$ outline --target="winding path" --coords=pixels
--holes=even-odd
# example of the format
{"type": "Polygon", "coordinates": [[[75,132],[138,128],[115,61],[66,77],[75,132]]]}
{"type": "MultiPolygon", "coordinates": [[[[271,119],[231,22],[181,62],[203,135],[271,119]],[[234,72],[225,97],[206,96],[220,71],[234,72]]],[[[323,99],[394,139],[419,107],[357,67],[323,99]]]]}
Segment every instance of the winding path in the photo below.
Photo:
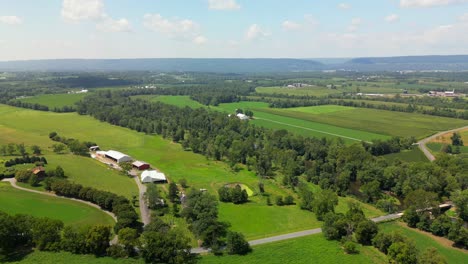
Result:
{"type": "Polygon", "coordinates": [[[430,161],[434,161],[436,159],[435,157],[430,151],[425,144],[440,136],[449,133],[456,132],[462,130],[468,129],[468,125],[464,127],[458,128],[446,131],[440,132],[429,137],[421,140],[418,142],[418,146],[424,154],[430,161]]]}
{"type": "Polygon", "coordinates": [[[147,189],[147,187],[141,183],[141,182],[139,178],[140,177],[134,176],[134,179],[138,187],[139,191],[139,206],[141,215],[141,219],[143,223],[145,226],[150,223],[151,218],[150,217],[150,211],[148,207],[144,198],[144,195],[147,189]]]}

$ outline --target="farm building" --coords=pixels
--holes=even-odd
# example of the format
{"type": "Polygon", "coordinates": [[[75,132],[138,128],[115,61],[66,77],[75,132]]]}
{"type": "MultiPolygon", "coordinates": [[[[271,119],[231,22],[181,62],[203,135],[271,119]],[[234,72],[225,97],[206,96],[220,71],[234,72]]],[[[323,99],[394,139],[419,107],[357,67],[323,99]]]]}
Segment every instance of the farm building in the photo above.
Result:
{"type": "Polygon", "coordinates": [[[141,177],[141,182],[144,183],[148,183],[157,182],[162,183],[167,182],[166,176],[162,173],[155,170],[146,170],[142,172],[141,177]]]}
{"type": "Polygon", "coordinates": [[[241,113],[238,113],[236,116],[241,120],[249,120],[249,116],[246,115],[241,113]]]}
{"type": "Polygon", "coordinates": [[[133,159],[129,156],[120,152],[112,150],[108,150],[110,151],[105,152],[105,157],[113,160],[118,163],[125,162],[133,161],[131,160],[133,159]]]}
{"type": "Polygon", "coordinates": [[[132,163],[132,165],[133,167],[138,169],[139,170],[146,170],[150,168],[150,164],[149,164],[145,162],[140,161],[136,161],[132,163]]]}
{"type": "Polygon", "coordinates": [[[44,167],[40,166],[35,168],[34,168],[31,170],[33,174],[34,174],[39,177],[41,177],[45,176],[45,171],[44,167]]]}
{"type": "Polygon", "coordinates": [[[99,151],[100,150],[99,146],[92,146],[88,149],[91,151],[99,151]]]}

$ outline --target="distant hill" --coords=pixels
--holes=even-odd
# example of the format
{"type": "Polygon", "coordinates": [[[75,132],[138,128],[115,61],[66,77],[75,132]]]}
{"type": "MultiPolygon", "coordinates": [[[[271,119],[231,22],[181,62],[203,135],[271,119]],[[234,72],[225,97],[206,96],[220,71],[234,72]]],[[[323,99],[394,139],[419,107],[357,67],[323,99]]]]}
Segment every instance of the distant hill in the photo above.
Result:
{"type": "Polygon", "coordinates": [[[171,59],[166,59],[72,59],[50,60],[10,61],[0,62],[0,71],[151,71],[174,72],[178,71],[185,72],[212,72],[235,73],[272,72],[316,71],[324,68],[323,64],[312,60],[290,59],[171,59]]]}
{"type": "Polygon", "coordinates": [[[341,65],[335,65],[344,69],[362,71],[401,71],[405,70],[424,71],[438,70],[457,71],[468,70],[468,55],[432,55],[428,56],[411,56],[389,57],[374,57],[354,58],[341,65]]]}
{"type": "Polygon", "coordinates": [[[349,59],[343,58],[301,59],[198,59],[172,58],[138,59],[70,59],[48,60],[0,61],[0,71],[120,71],[149,71],[172,72],[203,72],[226,73],[251,73],[282,72],[300,72],[330,70],[371,71],[403,71],[407,70],[418,71],[433,71],[437,70],[448,71],[468,71],[468,55],[458,55],[438,56],[432,55],[430,56],[375,57],[366,57],[349,59]]]}

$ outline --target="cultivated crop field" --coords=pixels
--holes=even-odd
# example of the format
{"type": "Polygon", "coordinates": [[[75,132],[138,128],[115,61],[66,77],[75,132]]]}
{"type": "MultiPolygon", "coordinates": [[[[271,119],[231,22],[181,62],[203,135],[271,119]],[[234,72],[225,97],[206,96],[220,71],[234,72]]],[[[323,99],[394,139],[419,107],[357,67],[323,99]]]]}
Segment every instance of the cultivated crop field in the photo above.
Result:
{"type": "Polygon", "coordinates": [[[436,248],[439,253],[445,257],[448,263],[452,264],[465,263],[468,258],[468,251],[455,248],[451,246],[451,242],[447,243],[447,240],[434,236],[428,233],[419,232],[417,229],[408,228],[405,224],[398,222],[388,222],[390,223],[379,224],[380,229],[386,232],[396,231],[400,232],[405,236],[410,238],[414,240],[417,248],[422,251],[430,247],[436,248]]]}
{"type": "Polygon", "coordinates": [[[406,113],[372,109],[355,108],[351,110],[343,111],[337,111],[321,114],[311,114],[315,109],[319,109],[323,106],[315,106],[313,107],[308,107],[281,109],[264,109],[263,111],[273,114],[315,122],[323,123],[353,129],[365,129],[370,132],[391,136],[414,136],[419,139],[424,138],[439,131],[442,131],[467,125],[468,121],[464,120],[426,115],[413,113],[406,113]]]}
{"type": "Polygon", "coordinates": [[[32,97],[22,99],[18,99],[24,102],[35,104],[38,104],[47,106],[51,109],[56,108],[61,108],[65,106],[70,106],[68,107],[74,106],[76,102],[80,101],[82,99],[87,95],[89,94],[86,93],[81,93],[77,94],[50,94],[40,95],[32,97]]]}
{"type": "Polygon", "coordinates": [[[338,241],[329,241],[324,238],[322,234],[318,234],[309,236],[288,240],[261,245],[253,247],[253,252],[245,256],[229,255],[219,257],[211,255],[207,256],[201,258],[201,263],[205,264],[218,263],[232,264],[249,263],[255,264],[257,263],[286,264],[331,263],[329,264],[342,263],[350,264],[354,263],[358,264],[373,263],[388,263],[386,256],[373,247],[367,246],[359,246],[360,253],[355,255],[345,254],[338,241]]]}
{"type": "Polygon", "coordinates": [[[10,183],[6,182],[0,182],[0,210],[10,214],[27,214],[39,217],[48,217],[53,219],[62,220],[65,224],[78,225],[89,225],[93,224],[114,225],[114,221],[110,216],[96,208],[81,203],[60,198],[52,197],[28,192],[16,189],[10,186],[10,183]]]}

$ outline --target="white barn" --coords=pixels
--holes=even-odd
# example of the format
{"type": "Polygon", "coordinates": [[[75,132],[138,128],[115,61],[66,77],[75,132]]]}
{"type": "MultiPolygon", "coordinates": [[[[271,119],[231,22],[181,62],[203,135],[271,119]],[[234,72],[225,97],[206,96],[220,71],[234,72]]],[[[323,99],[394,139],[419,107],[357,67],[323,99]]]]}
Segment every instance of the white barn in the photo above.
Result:
{"type": "Polygon", "coordinates": [[[126,162],[132,161],[132,158],[129,156],[120,152],[112,150],[108,150],[110,151],[105,152],[105,157],[109,158],[117,162],[117,163],[126,162]]]}
{"type": "Polygon", "coordinates": [[[140,178],[141,176],[141,182],[143,183],[162,182],[167,182],[167,180],[165,174],[157,171],[155,170],[146,170],[142,172],[140,178]]]}
{"type": "Polygon", "coordinates": [[[241,113],[238,113],[236,116],[241,120],[249,120],[249,116],[246,115],[241,113]]]}

